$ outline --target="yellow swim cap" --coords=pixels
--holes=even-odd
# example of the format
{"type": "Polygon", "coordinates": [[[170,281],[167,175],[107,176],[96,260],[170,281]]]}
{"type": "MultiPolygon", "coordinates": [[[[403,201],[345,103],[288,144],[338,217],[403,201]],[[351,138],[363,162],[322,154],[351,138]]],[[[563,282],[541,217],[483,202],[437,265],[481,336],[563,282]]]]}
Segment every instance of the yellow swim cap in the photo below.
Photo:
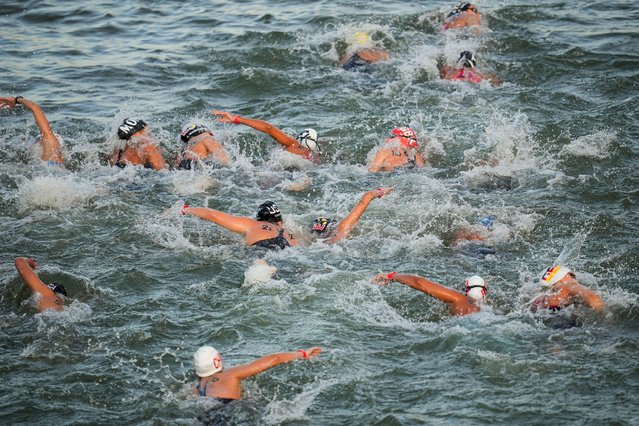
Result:
{"type": "Polygon", "coordinates": [[[365,32],[361,31],[355,33],[352,38],[353,42],[353,44],[364,45],[368,44],[370,41],[370,36],[365,32]]]}

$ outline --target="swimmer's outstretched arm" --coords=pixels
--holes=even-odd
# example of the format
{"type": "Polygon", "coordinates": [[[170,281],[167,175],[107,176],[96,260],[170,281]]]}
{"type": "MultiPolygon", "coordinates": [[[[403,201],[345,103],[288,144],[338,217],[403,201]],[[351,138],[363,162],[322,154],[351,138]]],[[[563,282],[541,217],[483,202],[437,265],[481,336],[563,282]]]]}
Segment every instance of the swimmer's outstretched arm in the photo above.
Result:
{"type": "Polygon", "coordinates": [[[42,147],[42,151],[41,160],[46,161],[64,162],[61,153],[61,147],[57,137],[53,132],[47,119],[40,106],[36,103],[20,96],[14,98],[6,97],[0,98],[0,109],[5,108],[11,109],[18,105],[23,106],[31,111],[41,134],[41,138],[40,142],[42,147]]]}
{"type": "Polygon", "coordinates": [[[35,260],[29,258],[19,257],[15,259],[15,267],[21,278],[28,287],[34,292],[40,294],[41,298],[39,305],[39,309],[42,310],[50,308],[61,310],[62,308],[63,302],[60,298],[56,296],[54,292],[42,282],[37,274],[34,270],[37,266],[35,260]]]}
{"type": "Polygon", "coordinates": [[[466,296],[454,290],[419,276],[403,274],[389,273],[391,274],[380,274],[372,279],[372,283],[384,284],[388,284],[393,281],[406,285],[415,289],[421,291],[446,303],[453,304],[462,303],[466,300],[466,296]]]}
{"type": "Polygon", "coordinates": [[[268,355],[249,363],[230,368],[230,369],[225,372],[234,376],[238,379],[242,379],[247,378],[279,365],[300,359],[311,359],[319,355],[322,349],[319,347],[312,347],[305,350],[300,350],[292,352],[285,352],[268,355]]]}
{"type": "Polygon", "coordinates": [[[327,241],[330,243],[338,242],[348,236],[350,232],[357,223],[371,202],[376,198],[381,198],[393,191],[393,188],[378,188],[378,189],[366,192],[361,198],[360,200],[346,217],[340,221],[336,228],[333,236],[327,241]]]}
{"type": "Polygon", "coordinates": [[[237,115],[233,115],[229,112],[217,110],[209,111],[214,115],[218,116],[217,120],[224,123],[241,124],[246,125],[269,135],[286,148],[295,147],[300,144],[296,139],[286,134],[278,128],[267,122],[260,120],[243,117],[237,115]]]}
{"type": "Polygon", "coordinates": [[[231,215],[214,209],[206,208],[189,207],[185,206],[181,211],[183,215],[189,215],[213,222],[233,232],[242,234],[246,234],[251,227],[255,225],[255,220],[251,218],[231,215]]]}

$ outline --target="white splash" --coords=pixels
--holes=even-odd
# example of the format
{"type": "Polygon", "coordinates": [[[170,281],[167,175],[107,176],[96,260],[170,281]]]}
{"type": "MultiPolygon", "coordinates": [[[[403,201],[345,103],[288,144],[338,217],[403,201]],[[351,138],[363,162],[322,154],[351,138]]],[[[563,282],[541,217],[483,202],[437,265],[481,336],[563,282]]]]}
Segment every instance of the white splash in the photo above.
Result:
{"type": "Polygon", "coordinates": [[[16,194],[17,202],[21,209],[44,208],[48,208],[60,210],[67,210],[85,205],[88,202],[96,195],[96,190],[90,183],[82,182],[72,176],[39,176],[26,180],[19,184],[18,190],[16,194]]]}

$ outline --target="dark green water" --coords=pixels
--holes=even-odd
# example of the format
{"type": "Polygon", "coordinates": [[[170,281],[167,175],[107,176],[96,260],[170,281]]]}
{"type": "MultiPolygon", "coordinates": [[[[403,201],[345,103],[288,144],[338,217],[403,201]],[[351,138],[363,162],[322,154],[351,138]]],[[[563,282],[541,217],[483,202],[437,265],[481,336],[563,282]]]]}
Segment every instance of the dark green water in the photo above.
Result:
{"type": "Polygon", "coordinates": [[[21,109],[0,112],[0,170],[2,270],[0,277],[0,422],[4,424],[192,424],[215,403],[191,397],[193,351],[205,343],[217,347],[228,366],[250,361],[263,354],[317,345],[325,349],[316,362],[284,365],[244,382],[244,399],[232,409],[233,424],[635,424],[639,423],[638,298],[638,149],[639,6],[629,1],[559,2],[488,1],[479,3],[489,27],[479,35],[443,34],[438,29],[449,2],[272,2],[256,1],[195,3],[4,1],[0,4],[0,95],[21,95],[39,102],[65,143],[68,171],[57,171],[33,161],[30,154],[37,129],[31,116],[21,109]],[[278,202],[289,228],[302,234],[317,215],[345,216],[366,189],[392,185],[396,192],[372,203],[349,239],[333,247],[318,242],[264,256],[278,271],[274,279],[258,285],[245,282],[245,272],[262,253],[243,246],[242,239],[216,226],[167,211],[178,199],[250,217],[267,198],[278,202]],[[195,118],[209,124],[234,157],[233,166],[197,172],[114,170],[102,164],[100,153],[111,151],[117,126],[127,115],[148,121],[171,162],[179,147],[176,137],[183,124],[195,118]],[[402,285],[380,288],[369,285],[370,276],[394,270],[426,276],[457,289],[469,274],[487,277],[492,307],[478,315],[449,319],[442,304],[402,285]],[[528,314],[527,302],[538,293],[538,275],[554,261],[570,265],[584,284],[600,293],[608,306],[602,317],[580,309],[551,317],[528,314]],[[220,109],[268,121],[292,133],[310,126],[319,131],[325,163],[293,173],[284,170],[296,161],[281,153],[270,139],[246,127],[219,125],[206,111],[220,109]],[[391,128],[410,124],[424,140],[427,168],[383,175],[367,173],[365,162],[391,128]],[[39,313],[12,265],[16,255],[37,258],[43,280],[64,282],[74,299],[63,313],[39,313]],[[437,60],[454,61],[461,50],[476,51],[480,68],[493,71],[505,82],[501,87],[443,82],[437,77],[437,60]],[[394,57],[366,73],[346,72],[335,65],[356,31],[366,31],[394,57]],[[483,258],[446,245],[455,228],[489,214],[495,216],[494,256],[483,258]],[[310,177],[314,185],[299,193],[285,191],[287,183],[310,177]],[[492,175],[509,176],[516,185],[510,190],[494,189],[492,175]]]}

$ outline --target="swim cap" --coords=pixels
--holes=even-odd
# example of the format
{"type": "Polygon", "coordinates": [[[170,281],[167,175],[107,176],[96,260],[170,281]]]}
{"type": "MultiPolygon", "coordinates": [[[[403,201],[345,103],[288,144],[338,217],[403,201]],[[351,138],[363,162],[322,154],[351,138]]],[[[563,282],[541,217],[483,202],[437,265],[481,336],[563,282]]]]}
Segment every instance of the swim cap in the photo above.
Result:
{"type": "Polygon", "coordinates": [[[223,368],[222,360],[220,354],[212,346],[201,346],[195,353],[193,358],[195,367],[196,375],[200,377],[207,377],[222,370],[223,368]]]}
{"type": "Polygon", "coordinates": [[[470,10],[475,13],[479,13],[476,7],[470,3],[464,2],[460,2],[458,5],[454,6],[452,10],[447,14],[446,18],[447,18],[459,13],[464,12],[470,9],[470,10]]]}
{"type": "Polygon", "coordinates": [[[126,118],[123,122],[119,127],[117,131],[118,137],[121,139],[127,140],[131,138],[133,134],[134,134],[142,130],[146,125],[145,121],[126,118]]]}
{"type": "Polygon", "coordinates": [[[550,287],[559,281],[572,272],[569,268],[562,266],[552,266],[547,269],[543,275],[540,280],[540,285],[546,287],[550,287]]]}
{"type": "Polygon", "coordinates": [[[281,222],[283,220],[281,212],[278,207],[274,202],[270,201],[266,201],[258,207],[256,218],[259,221],[265,221],[273,223],[281,222]]]}
{"type": "Polygon", "coordinates": [[[332,229],[335,224],[334,220],[324,217],[319,217],[314,219],[312,225],[312,232],[316,234],[323,234],[327,233],[332,229]]]}
{"type": "Polygon", "coordinates": [[[480,217],[478,220],[479,223],[487,229],[487,230],[492,231],[494,226],[494,217],[492,216],[487,216],[483,217],[480,217]]]}
{"type": "Polygon", "coordinates": [[[64,285],[53,282],[48,284],[47,283],[47,287],[51,289],[53,292],[61,294],[65,296],[69,296],[68,295],[67,291],[64,285]]]}
{"type": "Polygon", "coordinates": [[[192,138],[199,135],[203,133],[208,133],[212,135],[212,133],[209,128],[203,125],[195,123],[191,123],[183,128],[181,132],[181,140],[186,143],[192,138]]]}
{"type": "Polygon", "coordinates": [[[299,133],[296,138],[299,141],[301,145],[307,148],[311,151],[319,151],[317,140],[318,136],[316,131],[312,128],[308,128],[299,133]]]}
{"type": "Polygon", "coordinates": [[[370,41],[370,37],[367,32],[359,31],[354,34],[352,38],[353,42],[353,44],[361,45],[365,45],[369,43],[370,41]]]}
{"type": "Polygon", "coordinates": [[[485,280],[476,274],[475,276],[470,277],[465,280],[465,289],[466,295],[476,300],[482,300],[486,297],[487,293],[487,288],[485,280]]]}
{"type": "Polygon", "coordinates": [[[407,147],[418,148],[419,146],[417,140],[417,136],[416,132],[412,129],[408,127],[402,127],[393,129],[390,133],[390,139],[391,139],[399,136],[401,144],[407,147]]]}
{"type": "Polygon", "coordinates": [[[462,51],[458,60],[458,65],[463,67],[466,68],[474,68],[476,65],[476,59],[472,52],[468,51],[462,51]]]}

